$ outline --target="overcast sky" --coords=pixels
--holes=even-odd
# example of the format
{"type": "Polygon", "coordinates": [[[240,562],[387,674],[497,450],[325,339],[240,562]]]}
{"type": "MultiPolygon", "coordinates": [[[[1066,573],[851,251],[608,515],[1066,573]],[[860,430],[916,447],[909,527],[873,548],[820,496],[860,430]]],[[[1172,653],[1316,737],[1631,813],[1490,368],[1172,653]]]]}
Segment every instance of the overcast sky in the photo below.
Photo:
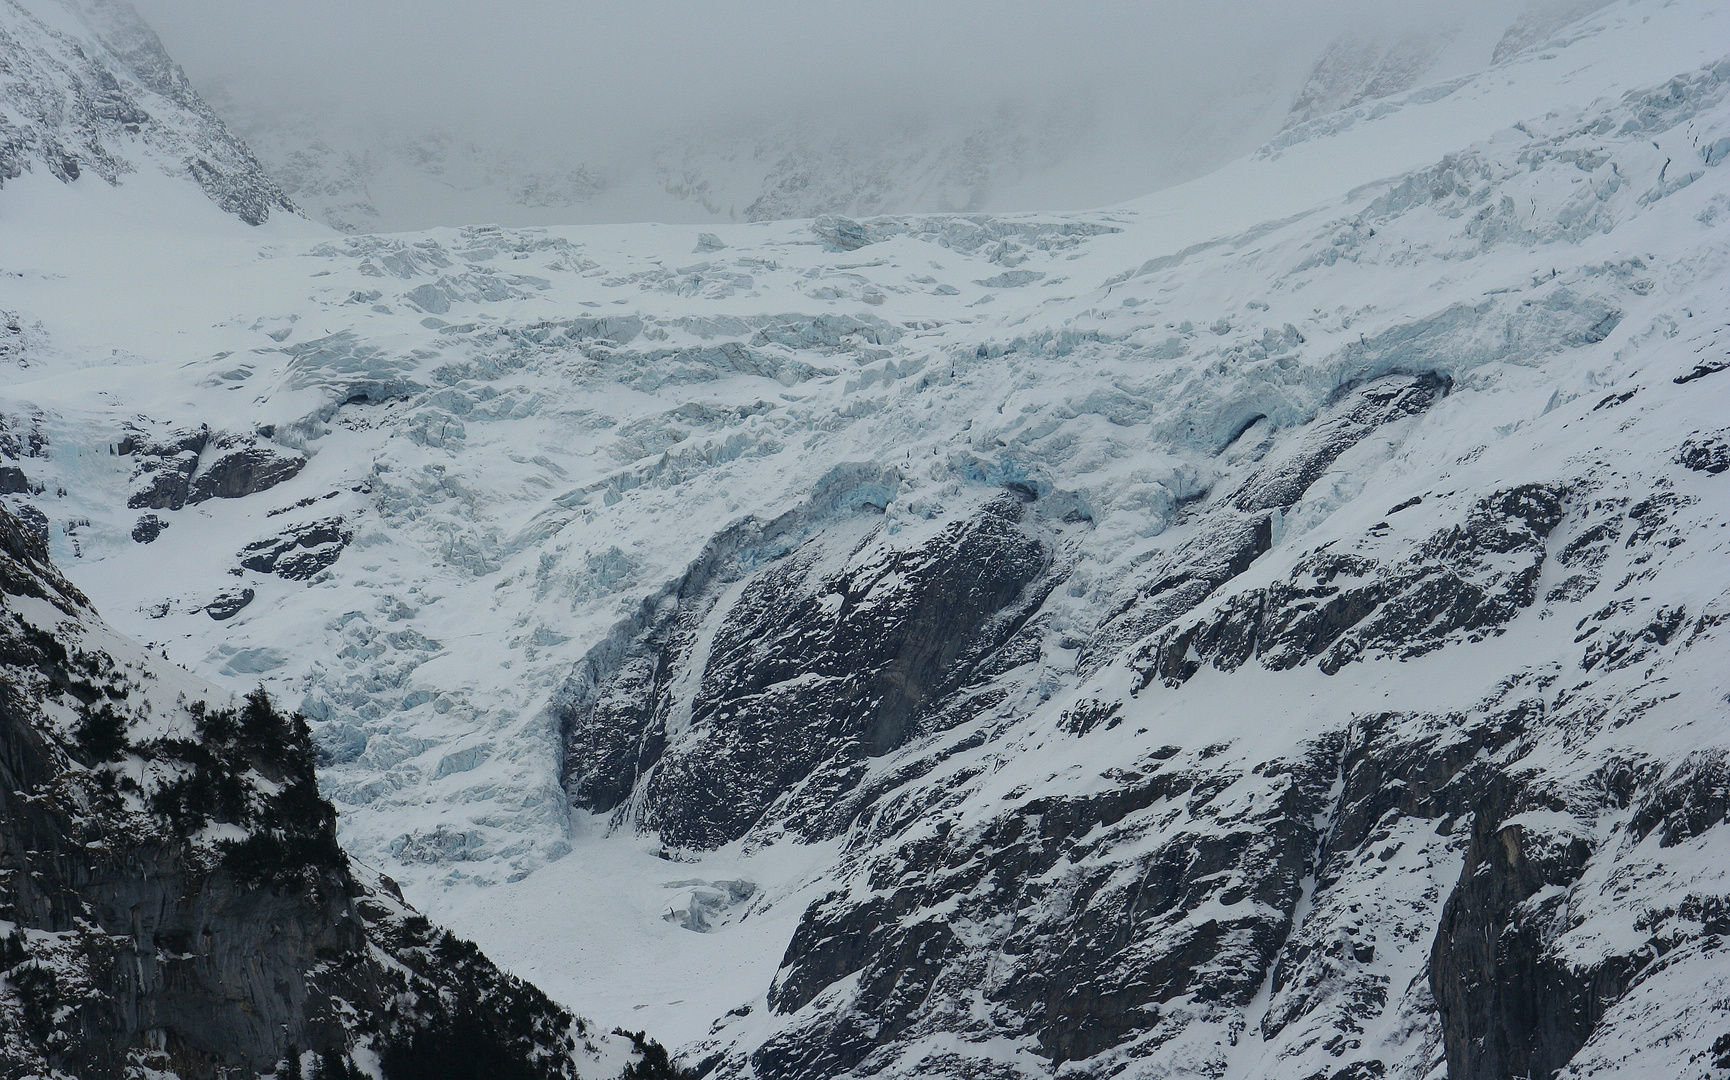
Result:
{"type": "Polygon", "coordinates": [[[387,124],[485,121],[520,129],[548,124],[596,135],[684,125],[694,118],[811,115],[866,121],[902,110],[936,110],[1084,92],[1177,113],[1262,78],[1269,69],[1311,57],[1326,41],[1352,28],[1427,25],[1511,9],[1512,2],[1415,0],[1160,0],[1042,3],[1031,0],[758,0],[751,2],[540,0],[135,0],[198,85],[223,87],[251,110],[342,110],[387,124]]]}
{"type": "MultiPolygon", "coordinates": [[[[1113,203],[1207,171],[1277,133],[1294,94],[1327,44],[1351,33],[1384,40],[1451,27],[1462,63],[1478,68],[1524,0],[756,0],[132,0],[201,90],[277,165],[309,139],[354,151],[435,133],[538,162],[536,170],[578,166],[609,178],[599,202],[539,211],[484,202],[488,195],[443,171],[437,183],[367,181],[367,197],[379,212],[364,227],[411,228],[484,216],[521,224],[581,212],[589,220],[707,220],[708,210],[669,195],[658,170],[667,147],[742,146],[796,121],[807,146],[813,136],[865,145],[883,163],[917,142],[958,148],[986,128],[995,147],[1025,131],[1029,157],[958,195],[991,209],[1069,209],[1113,203]]],[[[729,215],[761,194],[761,176],[731,175],[710,156],[701,176],[729,215]]]]}

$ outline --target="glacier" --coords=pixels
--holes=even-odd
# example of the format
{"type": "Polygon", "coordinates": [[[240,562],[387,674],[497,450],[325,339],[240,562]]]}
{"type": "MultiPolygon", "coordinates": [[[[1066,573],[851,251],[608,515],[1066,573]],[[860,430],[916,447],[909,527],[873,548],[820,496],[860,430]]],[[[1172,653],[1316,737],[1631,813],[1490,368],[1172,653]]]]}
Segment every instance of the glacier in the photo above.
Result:
{"type": "MultiPolygon", "coordinates": [[[[0,189],[0,486],[115,628],[218,686],[264,687],[308,717],[344,846],[424,909],[577,1012],[676,1044],[678,1061],[718,1077],[960,1076],[1461,1077],[1714,1075],[1730,1065],[1724,1013],[1725,607],[1730,590],[1725,282],[1730,279],[1730,65],[1719,4],[1624,0],[1531,30],[1480,72],[1323,108],[1208,177],[1095,212],[839,217],[693,225],[488,226],[346,236],[284,211],[261,216],[163,167],[65,180],[41,157],[0,189]]],[[[153,162],[166,144],[120,129],[104,152],[153,162]]]]}

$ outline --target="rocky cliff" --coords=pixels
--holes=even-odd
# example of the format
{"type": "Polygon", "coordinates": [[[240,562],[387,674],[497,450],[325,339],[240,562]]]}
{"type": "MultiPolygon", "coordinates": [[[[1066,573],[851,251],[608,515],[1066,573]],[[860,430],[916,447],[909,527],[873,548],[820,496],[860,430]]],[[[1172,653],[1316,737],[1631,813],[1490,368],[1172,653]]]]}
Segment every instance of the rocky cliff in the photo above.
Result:
{"type": "Polygon", "coordinates": [[[0,951],[0,1068],[7,1077],[54,1075],[98,1080],[148,1074],[198,1078],[321,1068],[324,1075],[574,1077],[580,1048],[595,1054],[583,1023],[405,905],[392,881],[354,869],[335,839],[335,811],[318,793],[311,738],[303,717],[281,715],[261,689],[238,704],[113,634],[51,563],[40,538],[0,508],[0,910],[6,925],[0,951]]]}

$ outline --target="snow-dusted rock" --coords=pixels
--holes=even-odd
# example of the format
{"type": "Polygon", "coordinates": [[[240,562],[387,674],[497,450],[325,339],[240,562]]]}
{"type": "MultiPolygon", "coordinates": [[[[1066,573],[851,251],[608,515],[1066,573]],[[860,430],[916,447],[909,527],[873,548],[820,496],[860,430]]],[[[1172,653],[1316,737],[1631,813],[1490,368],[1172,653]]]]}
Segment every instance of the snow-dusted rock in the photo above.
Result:
{"type": "Polygon", "coordinates": [[[66,573],[128,629],[215,679],[266,683],[307,715],[345,843],[566,1002],[667,1036],[714,1077],[1205,1075],[1236,1078],[1687,1075],[1718,1067],[1721,1045],[1726,570],[1725,354],[1730,82],[1716,3],[1633,0],[1544,31],[1489,70],[1313,117],[1208,180],[1090,214],[871,217],[696,228],[466,229],[335,239],[292,220],[184,243],[146,230],[103,270],[145,284],[171,269],[223,284],[182,291],[172,326],[124,289],[92,329],[75,258],[21,224],[43,271],[6,308],[32,329],[28,366],[0,392],[0,454],[36,487],[0,497],[35,512],[66,573]],[[238,498],[190,499],[210,452],[181,438],[202,431],[249,433],[305,464],[238,498]],[[167,524],[154,544],[132,542],[141,510],[167,524]],[[114,454],[132,424],[162,451],[114,454]],[[716,910],[724,882],[757,890],[716,910]]]}
{"type": "Polygon", "coordinates": [[[48,0],[26,6],[11,2],[0,14],[0,96],[7,108],[0,120],[0,185],[38,168],[69,184],[87,171],[114,185],[142,166],[193,179],[220,208],[251,224],[263,223],[273,211],[294,212],[293,204],[255,158],[196,93],[156,36],[125,0],[48,0]]]}
{"type": "Polygon", "coordinates": [[[335,810],[319,796],[306,722],[279,714],[261,691],[238,703],[113,633],[49,561],[43,544],[0,508],[0,879],[4,881],[4,939],[0,946],[0,1054],[14,1073],[98,1077],[140,1072],[185,1076],[276,1070],[278,1061],[303,1052],[347,1076],[357,1062],[382,1062],[387,1073],[404,1076],[457,1049],[482,1069],[514,1069],[524,1076],[573,1078],[599,1055],[584,1024],[403,904],[390,880],[353,869],[335,839],[335,810]]]}

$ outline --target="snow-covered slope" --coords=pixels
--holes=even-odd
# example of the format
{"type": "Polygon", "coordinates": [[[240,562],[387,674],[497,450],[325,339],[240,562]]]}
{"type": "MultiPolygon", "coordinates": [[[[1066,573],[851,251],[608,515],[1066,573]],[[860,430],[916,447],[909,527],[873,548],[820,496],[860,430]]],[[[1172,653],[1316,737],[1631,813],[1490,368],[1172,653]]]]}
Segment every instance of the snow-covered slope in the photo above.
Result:
{"type": "Polygon", "coordinates": [[[1719,4],[1619,2],[1483,72],[1310,118],[1212,176],[1106,212],[839,219],[698,227],[472,228],[341,238],[286,217],[249,231],[158,185],[98,192],[31,176],[7,185],[5,453],[12,500],[41,512],[57,557],[121,627],[219,682],[268,685],[311,717],[346,844],[398,877],[414,898],[582,1012],[684,1041],[686,1058],[727,1076],[988,1075],[1431,1076],[1709,1074],[1720,1057],[1726,589],[1730,71],[1719,4]]]}
{"type": "Polygon", "coordinates": [[[114,185],[142,167],[193,178],[216,205],[253,225],[265,221],[273,211],[293,211],[294,207],[244,144],[238,141],[191,87],[185,75],[163,49],[157,37],[124,0],[45,0],[28,4],[8,0],[0,9],[0,186],[37,169],[68,183],[89,172],[114,185]]]}

